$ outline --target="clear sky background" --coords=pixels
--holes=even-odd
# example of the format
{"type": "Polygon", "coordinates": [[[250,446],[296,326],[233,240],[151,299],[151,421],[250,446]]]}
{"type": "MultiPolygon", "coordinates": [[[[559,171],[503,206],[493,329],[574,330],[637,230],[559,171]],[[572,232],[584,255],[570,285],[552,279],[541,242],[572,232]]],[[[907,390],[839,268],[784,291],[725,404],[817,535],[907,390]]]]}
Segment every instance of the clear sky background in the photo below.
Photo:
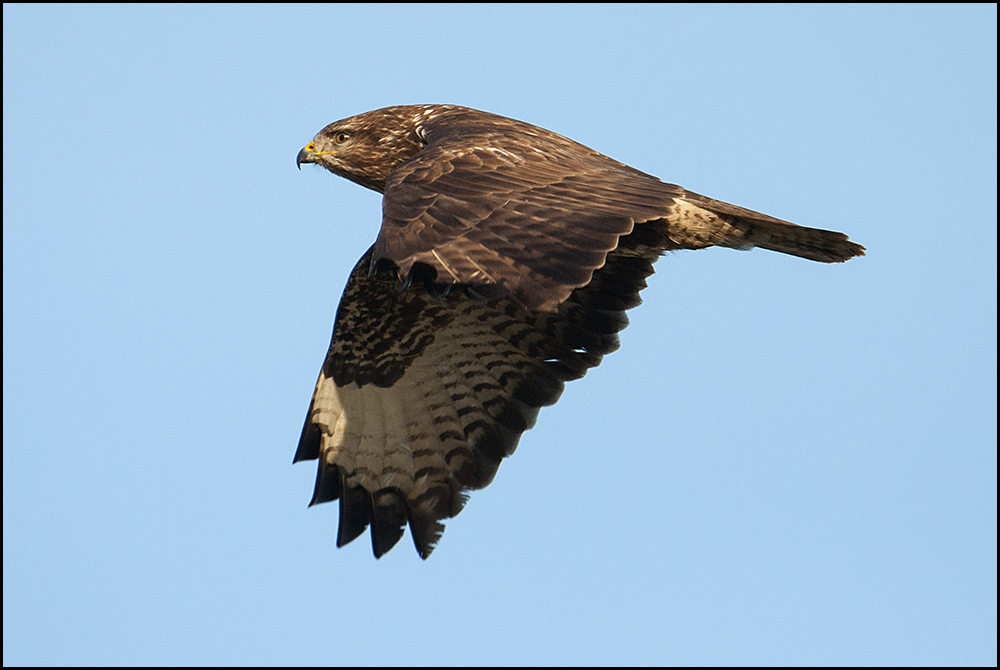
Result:
{"type": "Polygon", "coordinates": [[[3,664],[669,664],[984,664],[997,663],[997,113],[996,6],[813,7],[455,6],[3,6],[3,604],[3,664]],[[380,196],[314,167],[295,170],[295,154],[328,122],[382,106],[426,102],[464,104],[548,127],[668,182],[805,225],[845,231],[869,253],[844,265],[823,265],[760,250],[683,252],[663,257],[618,351],[544,411],[488,489],[474,493],[428,562],[419,559],[408,536],[377,562],[366,537],[336,550],[337,504],[308,508],[316,465],[290,464],[348,271],[377,235],[380,196]]]}

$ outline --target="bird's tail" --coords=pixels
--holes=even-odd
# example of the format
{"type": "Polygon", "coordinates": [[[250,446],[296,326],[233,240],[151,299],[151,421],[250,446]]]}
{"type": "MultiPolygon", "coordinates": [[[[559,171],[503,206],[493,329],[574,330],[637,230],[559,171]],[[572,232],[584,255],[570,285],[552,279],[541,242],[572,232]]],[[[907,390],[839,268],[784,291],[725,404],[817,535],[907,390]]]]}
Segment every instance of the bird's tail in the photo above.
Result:
{"type": "Polygon", "coordinates": [[[865,253],[865,248],[849,240],[848,236],[838,232],[801,226],[685,190],[684,197],[676,200],[668,219],[668,248],[695,249],[711,246],[722,246],[740,249],[759,247],[821,262],[842,262],[865,253]]]}

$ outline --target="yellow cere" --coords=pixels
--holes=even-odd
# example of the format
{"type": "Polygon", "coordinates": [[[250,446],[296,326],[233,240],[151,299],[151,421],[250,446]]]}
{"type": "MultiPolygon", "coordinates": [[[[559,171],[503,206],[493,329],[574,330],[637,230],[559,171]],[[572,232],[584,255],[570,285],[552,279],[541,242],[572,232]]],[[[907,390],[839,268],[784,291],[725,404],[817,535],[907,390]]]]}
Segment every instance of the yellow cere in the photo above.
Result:
{"type": "Polygon", "coordinates": [[[321,155],[334,154],[338,152],[336,150],[324,151],[316,151],[315,141],[311,141],[307,146],[306,144],[305,150],[317,156],[321,155]]]}

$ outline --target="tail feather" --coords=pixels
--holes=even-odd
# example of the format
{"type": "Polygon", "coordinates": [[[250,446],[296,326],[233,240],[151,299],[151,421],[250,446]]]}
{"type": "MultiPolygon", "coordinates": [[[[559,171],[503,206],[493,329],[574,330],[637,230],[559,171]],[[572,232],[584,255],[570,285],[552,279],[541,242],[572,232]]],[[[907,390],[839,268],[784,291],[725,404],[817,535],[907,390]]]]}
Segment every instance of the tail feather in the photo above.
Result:
{"type": "Polygon", "coordinates": [[[668,237],[674,248],[696,249],[711,246],[722,246],[740,249],[758,247],[821,262],[843,262],[865,254],[865,248],[853,242],[844,233],[801,226],[757,212],[685,191],[683,199],[677,200],[667,221],[669,225],[668,237]]]}
{"type": "Polygon", "coordinates": [[[847,235],[842,233],[805,227],[792,224],[757,224],[750,222],[754,230],[752,237],[755,246],[825,263],[845,262],[851,258],[865,254],[865,248],[850,241],[847,235]]]}

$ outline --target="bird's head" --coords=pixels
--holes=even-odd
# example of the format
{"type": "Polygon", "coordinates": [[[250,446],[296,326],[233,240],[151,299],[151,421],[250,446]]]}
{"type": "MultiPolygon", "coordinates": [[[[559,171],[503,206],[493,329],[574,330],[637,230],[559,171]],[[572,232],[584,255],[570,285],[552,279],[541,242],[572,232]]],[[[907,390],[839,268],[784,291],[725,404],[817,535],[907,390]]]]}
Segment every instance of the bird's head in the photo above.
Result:
{"type": "Polygon", "coordinates": [[[297,163],[300,168],[303,163],[315,163],[338,175],[381,193],[385,190],[386,181],[399,164],[416,154],[423,146],[418,123],[419,115],[414,113],[417,108],[413,106],[402,106],[378,110],[347,118],[333,123],[322,129],[308,145],[300,151],[297,157],[297,163]]]}

